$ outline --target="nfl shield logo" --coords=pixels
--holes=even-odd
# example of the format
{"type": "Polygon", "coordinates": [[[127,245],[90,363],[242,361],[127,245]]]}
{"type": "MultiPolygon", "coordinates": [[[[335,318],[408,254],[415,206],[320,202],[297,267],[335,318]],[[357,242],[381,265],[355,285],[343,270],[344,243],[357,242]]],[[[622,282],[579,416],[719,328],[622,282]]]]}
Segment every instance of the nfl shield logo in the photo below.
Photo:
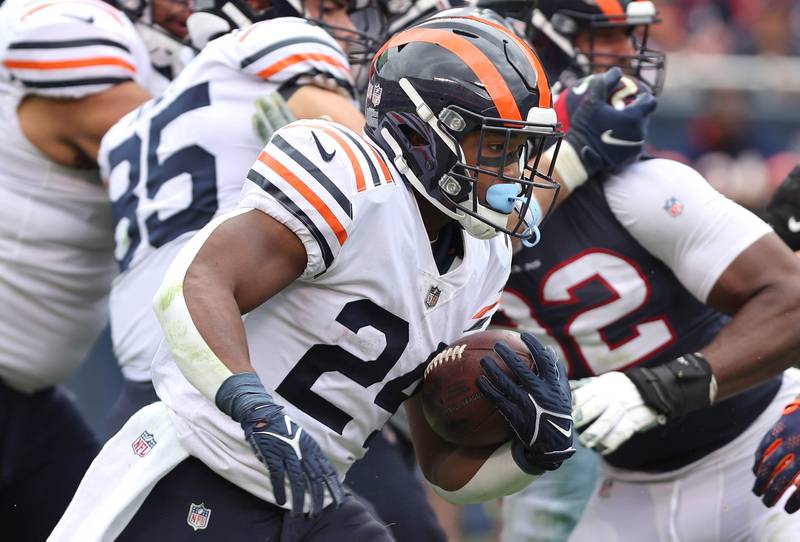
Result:
{"type": "Polygon", "coordinates": [[[436,286],[431,286],[426,296],[424,301],[426,308],[430,309],[436,305],[441,293],[441,289],[436,286]]]}
{"type": "Polygon", "coordinates": [[[191,503],[187,519],[188,525],[192,527],[195,531],[205,529],[208,524],[211,512],[211,509],[204,506],[204,503],[198,504],[191,503]]]}
{"type": "Polygon", "coordinates": [[[154,437],[154,435],[145,430],[132,444],[132,448],[135,454],[141,457],[143,457],[147,455],[157,443],[154,437]]]}
{"type": "Polygon", "coordinates": [[[376,82],[372,89],[372,92],[370,100],[374,107],[376,107],[380,104],[382,96],[382,87],[376,82]]]}
{"type": "Polygon", "coordinates": [[[674,196],[666,200],[663,208],[670,216],[674,218],[682,214],[684,207],[683,203],[674,196]]]}

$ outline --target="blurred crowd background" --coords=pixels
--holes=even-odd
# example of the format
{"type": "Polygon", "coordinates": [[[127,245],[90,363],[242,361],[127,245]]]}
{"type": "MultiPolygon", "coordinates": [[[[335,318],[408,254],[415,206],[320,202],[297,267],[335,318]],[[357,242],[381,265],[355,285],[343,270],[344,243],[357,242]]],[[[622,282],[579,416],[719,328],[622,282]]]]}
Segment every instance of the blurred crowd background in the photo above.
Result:
{"type": "MultiPolygon", "coordinates": [[[[785,176],[800,159],[800,0],[658,0],[658,5],[663,23],[652,29],[651,46],[668,52],[666,84],[651,126],[652,153],[676,159],[695,167],[722,193],[756,211],[763,207],[785,176]]],[[[109,335],[106,331],[82,368],[69,382],[90,422],[101,434],[107,411],[120,389],[121,377],[111,351],[109,335]]],[[[471,506],[453,517],[464,537],[453,542],[491,541],[496,528],[497,507],[493,504],[471,506]]]]}
{"type": "Polygon", "coordinates": [[[800,3],[795,0],[662,0],[657,3],[663,23],[652,28],[653,47],[668,51],[666,84],[652,127],[653,152],[693,165],[721,192],[748,207],[757,210],[765,205],[772,193],[791,168],[800,160],[800,3]]]}

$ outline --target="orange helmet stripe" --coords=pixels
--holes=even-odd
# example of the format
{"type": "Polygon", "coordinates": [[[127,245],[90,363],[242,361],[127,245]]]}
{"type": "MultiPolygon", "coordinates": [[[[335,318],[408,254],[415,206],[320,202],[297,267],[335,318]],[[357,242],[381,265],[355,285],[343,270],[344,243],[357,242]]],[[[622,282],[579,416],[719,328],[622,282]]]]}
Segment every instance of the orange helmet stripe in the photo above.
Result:
{"type": "Polygon", "coordinates": [[[466,18],[481,22],[489,25],[501,31],[511,38],[517,43],[529,60],[537,73],[537,87],[539,91],[539,107],[546,108],[551,107],[551,92],[549,83],[543,67],[535,53],[528,44],[512,31],[494,22],[474,16],[466,16],[466,18]]]}
{"type": "Polygon", "coordinates": [[[624,15],[625,13],[619,0],[596,0],[597,5],[602,11],[605,15],[609,16],[613,16],[624,15]]]}
{"type": "Polygon", "coordinates": [[[390,47],[397,47],[413,42],[422,42],[434,44],[446,49],[460,58],[464,63],[468,65],[482,83],[492,100],[501,118],[512,120],[523,120],[515,99],[503,77],[487,56],[476,46],[465,38],[446,30],[425,28],[413,28],[396,35],[387,42],[376,55],[375,60],[390,47]]]}

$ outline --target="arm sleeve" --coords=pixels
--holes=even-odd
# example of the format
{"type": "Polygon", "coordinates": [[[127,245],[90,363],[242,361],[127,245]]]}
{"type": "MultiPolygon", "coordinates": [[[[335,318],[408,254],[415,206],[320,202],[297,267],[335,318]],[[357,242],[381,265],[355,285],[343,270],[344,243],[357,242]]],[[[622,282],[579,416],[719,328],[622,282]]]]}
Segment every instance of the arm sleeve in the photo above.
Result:
{"type": "Polygon", "coordinates": [[[239,206],[261,210],[291,229],[303,243],[307,253],[307,266],[300,279],[316,278],[330,268],[348,238],[354,222],[354,211],[351,197],[355,190],[357,173],[363,175],[360,162],[354,162],[349,159],[354,153],[342,127],[320,121],[298,121],[277,130],[248,173],[239,206]],[[323,160],[321,152],[334,154],[328,162],[323,160]]]}
{"type": "Polygon", "coordinates": [[[429,482],[432,489],[441,497],[449,502],[456,504],[466,504],[484,502],[519,492],[536,480],[538,476],[527,474],[519,468],[513,458],[511,451],[511,442],[502,445],[489,457],[476,473],[471,480],[458,490],[450,491],[441,488],[429,482]]]}
{"type": "Polygon", "coordinates": [[[252,74],[287,89],[309,83],[333,90],[341,90],[352,98],[356,97],[351,69],[346,55],[338,44],[325,30],[302,19],[292,18],[283,18],[278,21],[264,21],[241,33],[238,42],[240,69],[246,73],[252,74]]]}
{"type": "Polygon", "coordinates": [[[23,87],[25,93],[57,98],[79,98],[102,92],[114,85],[129,81],[138,81],[149,76],[149,66],[142,58],[143,48],[131,24],[121,12],[98,0],[88,0],[84,2],[70,1],[53,3],[33,2],[19,11],[13,33],[2,53],[3,68],[23,87]]]}
{"type": "Polygon", "coordinates": [[[734,259],[757,240],[771,231],[768,225],[752,213],[719,193],[698,173],[690,167],[669,160],[655,159],[640,162],[609,178],[604,186],[606,198],[613,213],[620,222],[640,244],[669,267],[683,285],[700,301],[705,302],[711,290],[721,275],[734,259]]]}

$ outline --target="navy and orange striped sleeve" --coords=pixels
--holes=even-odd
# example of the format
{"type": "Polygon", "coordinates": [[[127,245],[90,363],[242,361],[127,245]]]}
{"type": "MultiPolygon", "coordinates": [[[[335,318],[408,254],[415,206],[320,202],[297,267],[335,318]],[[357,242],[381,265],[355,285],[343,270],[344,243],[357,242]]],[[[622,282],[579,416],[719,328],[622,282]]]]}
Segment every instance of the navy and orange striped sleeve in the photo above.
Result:
{"type": "Polygon", "coordinates": [[[0,63],[5,71],[24,88],[25,93],[64,98],[78,98],[101,92],[116,84],[137,79],[140,68],[133,50],[138,37],[130,23],[121,12],[98,0],[62,1],[34,1],[19,12],[13,34],[4,49],[0,51],[0,63]]]}
{"type": "Polygon", "coordinates": [[[333,265],[340,251],[347,241],[356,221],[355,201],[359,193],[392,184],[384,158],[356,134],[337,124],[323,121],[297,121],[277,131],[258,157],[247,176],[239,206],[260,209],[290,228],[300,239],[306,248],[308,263],[302,278],[312,278],[320,275],[333,265]]]}
{"type": "Polygon", "coordinates": [[[353,76],[347,57],[338,44],[325,30],[302,19],[283,18],[279,21],[265,21],[257,24],[239,34],[238,45],[240,52],[239,66],[242,71],[256,75],[260,78],[274,83],[280,86],[292,84],[303,84],[310,81],[325,82],[329,86],[336,85],[354,98],[353,76]]]}

